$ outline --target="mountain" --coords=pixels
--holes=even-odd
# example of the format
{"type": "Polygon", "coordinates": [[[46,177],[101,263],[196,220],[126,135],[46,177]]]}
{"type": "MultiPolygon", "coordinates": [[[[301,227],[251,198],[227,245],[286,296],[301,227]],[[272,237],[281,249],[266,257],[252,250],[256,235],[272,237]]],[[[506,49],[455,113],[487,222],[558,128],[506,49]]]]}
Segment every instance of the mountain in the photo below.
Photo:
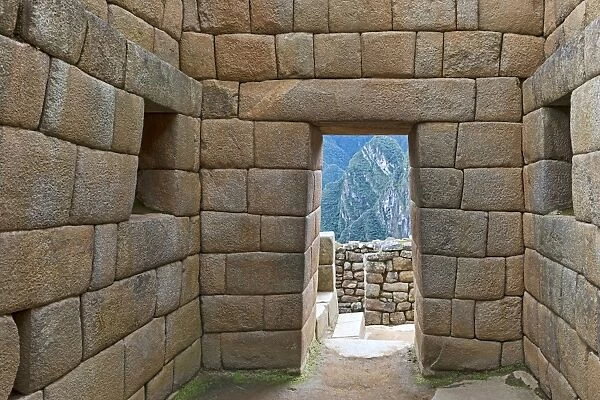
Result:
{"type": "Polygon", "coordinates": [[[402,238],[410,236],[410,215],[409,208],[407,136],[325,136],[324,148],[322,216],[322,230],[335,232],[338,241],[345,242],[352,240],[366,241],[391,237],[402,238]]]}

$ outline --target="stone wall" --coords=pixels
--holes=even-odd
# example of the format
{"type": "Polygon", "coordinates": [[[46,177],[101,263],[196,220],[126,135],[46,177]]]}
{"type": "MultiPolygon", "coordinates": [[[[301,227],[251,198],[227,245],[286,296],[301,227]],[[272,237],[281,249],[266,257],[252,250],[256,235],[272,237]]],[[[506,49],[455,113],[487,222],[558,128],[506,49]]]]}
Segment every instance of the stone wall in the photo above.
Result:
{"type": "Polygon", "coordinates": [[[352,242],[338,246],[336,250],[336,286],[340,313],[357,312],[365,312],[365,325],[398,325],[414,320],[414,311],[415,293],[411,245],[409,241],[395,240],[389,239],[385,241],[376,241],[364,243],[352,242]]]}

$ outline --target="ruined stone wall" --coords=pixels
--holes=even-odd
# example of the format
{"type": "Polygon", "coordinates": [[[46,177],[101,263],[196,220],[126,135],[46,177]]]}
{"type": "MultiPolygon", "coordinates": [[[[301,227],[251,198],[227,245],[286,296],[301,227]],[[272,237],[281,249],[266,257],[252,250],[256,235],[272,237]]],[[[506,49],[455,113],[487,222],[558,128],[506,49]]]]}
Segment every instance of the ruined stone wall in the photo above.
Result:
{"type": "MultiPolygon", "coordinates": [[[[598,46],[600,42],[600,21],[596,20],[559,47],[524,85],[524,107],[527,114],[524,118],[523,152],[526,165],[524,171],[525,193],[524,235],[526,248],[524,267],[525,291],[523,317],[525,338],[524,345],[526,363],[540,381],[542,389],[552,398],[567,399],[596,399],[600,391],[599,333],[600,237],[597,202],[600,184],[598,177],[599,144],[598,137],[600,72],[598,46]]],[[[589,10],[594,1],[580,4],[557,30],[567,30],[569,19],[581,17],[581,8],[589,10]]]]}
{"type": "Polygon", "coordinates": [[[399,240],[387,240],[368,242],[350,242],[340,246],[336,250],[336,286],[340,313],[359,312],[365,312],[365,325],[398,325],[414,320],[414,306],[415,298],[414,279],[412,263],[412,254],[410,242],[399,240]]]}

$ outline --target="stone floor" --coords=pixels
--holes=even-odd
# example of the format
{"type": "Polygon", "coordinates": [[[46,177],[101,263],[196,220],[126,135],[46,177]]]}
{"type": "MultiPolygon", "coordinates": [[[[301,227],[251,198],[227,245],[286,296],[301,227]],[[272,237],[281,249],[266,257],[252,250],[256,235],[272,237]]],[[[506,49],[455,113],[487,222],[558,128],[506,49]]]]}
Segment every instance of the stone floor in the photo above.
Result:
{"type": "Polygon", "coordinates": [[[518,379],[514,379],[519,385],[508,385],[505,377],[498,376],[483,380],[467,381],[448,383],[446,387],[435,389],[429,381],[420,378],[413,351],[414,330],[411,324],[398,327],[370,326],[366,328],[364,338],[332,337],[324,340],[317,360],[312,360],[312,370],[306,378],[287,382],[263,376],[255,381],[251,379],[237,379],[235,374],[214,383],[218,375],[203,376],[199,378],[212,383],[202,388],[201,393],[193,394],[193,390],[184,390],[174,399],[185,400],[328,400],[336,398],[347,400],[375,399],[380,400],[540,400],[526,384],[521,384],[522,379],[532,386],[536,383],[528,374],[519,372],[518,379]]]}

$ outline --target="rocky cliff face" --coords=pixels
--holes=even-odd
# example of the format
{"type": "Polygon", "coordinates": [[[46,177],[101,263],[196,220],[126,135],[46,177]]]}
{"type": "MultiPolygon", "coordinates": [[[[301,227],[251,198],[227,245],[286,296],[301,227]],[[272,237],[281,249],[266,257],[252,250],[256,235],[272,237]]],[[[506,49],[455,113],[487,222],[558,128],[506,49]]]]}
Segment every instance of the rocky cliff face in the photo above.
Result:
{"type": "Polygon", "coordinates": [[[325,151],[324,180],[325,187],[323,197],[322,222],[323,230],[334,230],[339,241],[358,240],[365,241],[390,237],[408,237],[410,232],[408,180],[408,157],[405,137],[397,138],[378,136],[364,139],[364,143],[351,157],[347,166],[343,165],[344,157],[339,150],[351,150],[361,142],[353,137],[347,145],[342,138],[335,138],[336,146],[326,144],[325,151]],[[340,170],[344,170],[340,177],[340,170]]]}

